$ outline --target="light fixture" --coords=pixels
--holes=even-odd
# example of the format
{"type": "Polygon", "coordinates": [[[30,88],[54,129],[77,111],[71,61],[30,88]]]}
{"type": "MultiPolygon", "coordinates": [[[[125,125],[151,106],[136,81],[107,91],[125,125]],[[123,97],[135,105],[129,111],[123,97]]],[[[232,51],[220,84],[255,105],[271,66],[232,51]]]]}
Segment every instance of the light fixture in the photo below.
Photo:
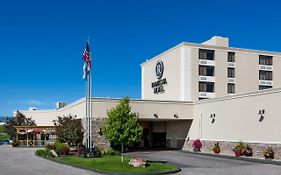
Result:
{"type": "Polygon", "coordinates": [[[211,121],[212,125],[215,121],[215,114],[211,114],[210,117],[212,119],[211,121]]]}
{"type": "Polygon", "coordinates": [[[103,135],[102,128],[99,128],[99,132],[98,130],[99,135],[103,135]]]}
{"type": "Polygon", "coordinates": [[[174,118],[178,118],[178,115],[176,114],[174,114],[174,118]]]}
{"type": "Polygon", "coordinates": [[[260,110],[259,109],[258,115],[260,115],[259,122],[263,121],[264,117],[265,111],[264,109],[260,110]]]}
{"type": "Polygon", "coordinates": [[[158,114],[156,113],[154,113],[154,117],[157,118],[158,118],[158,114]]]}

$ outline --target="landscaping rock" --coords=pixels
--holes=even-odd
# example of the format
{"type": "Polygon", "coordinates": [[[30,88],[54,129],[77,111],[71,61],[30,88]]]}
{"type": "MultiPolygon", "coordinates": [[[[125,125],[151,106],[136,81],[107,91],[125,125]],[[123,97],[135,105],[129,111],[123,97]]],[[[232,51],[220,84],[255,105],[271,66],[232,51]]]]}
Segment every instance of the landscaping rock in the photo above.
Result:
{"type": "Polygon", "coordinates": [[[130,158],[129,165],[131,165],[135,167],[145,167],[146,165],[146,161],[142,158],[132,158],[131,160],[130,158]]]}
{"type": "Polygon", "coordinates": [[[50,150],[50,155],[53,157],[58,157],[58,155],[54,150],[50,150]]]}

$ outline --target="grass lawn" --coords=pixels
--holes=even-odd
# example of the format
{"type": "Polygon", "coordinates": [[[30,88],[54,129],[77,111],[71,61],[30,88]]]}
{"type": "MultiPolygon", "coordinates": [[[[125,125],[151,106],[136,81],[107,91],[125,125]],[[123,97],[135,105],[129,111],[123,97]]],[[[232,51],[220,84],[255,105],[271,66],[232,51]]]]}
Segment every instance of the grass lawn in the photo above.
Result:
{"type": "Polygon", "coordinates": [[[74,156],[65,156],[67,157],[63,157],[55,158],[56,161],[68,164],[73,165],[79,166],[88,169],[99,170],[115,172],[132,173],[146,173],[161,172],[165,172],[178,169],[176,168],[178,167],[171,165],[162,163],[148,162],[148,166],[144,168],[141,167],[137,168],[128,165],[130,158],[126,157],[124,157],[124,161],[122,164],[120,156],[105,156],[98,158],[82,158],[74,156]]]}

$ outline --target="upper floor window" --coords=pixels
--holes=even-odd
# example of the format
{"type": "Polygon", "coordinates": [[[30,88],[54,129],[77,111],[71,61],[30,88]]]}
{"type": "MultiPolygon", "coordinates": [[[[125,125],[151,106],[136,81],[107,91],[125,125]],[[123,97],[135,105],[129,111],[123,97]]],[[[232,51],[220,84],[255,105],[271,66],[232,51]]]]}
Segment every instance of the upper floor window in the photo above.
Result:
{"type": "Polygon", "coordinates": [[[260,55],[259,56],[259,64],[262,65],[272,65],[272,56],[260,55]]]}
{"type": "Polygon", "coordinates": [[[228,52],[228,62],[235,62],[235,52],[228,52]]]}
{"type": "Polygon", "coordinates": [[[214,66],[201,66],[200,64],[199,69],[199,75],[202,76],[214,76],[214,66]]]}
{"type": "Polygon", "coordinates": [[[272,72],[270,71],[259,71],[259,80],[272,80],[272,72]]]}
{"type": "Polygon", "coordinates": [[[227,90],[229,94],[234,94],[235,92],[235,84],[229,83],[228,84],[228,89],[227,90]]]}
{"type": "Polygon", "coordinates": [[[199,59],[212,60],[214,60],[214,50],[199,49],[199,59]]]}
{"type": "Polygon", "coordinates": [[[228,68],[228,78],[235,78],[235,69],[233,68],[228,68]]]}
{"type": "Polygon", "coordinates": [[[199,92],[212,92],[210,93],[214,92],[214,83],[212,82],[199,82],[199,92]]]}

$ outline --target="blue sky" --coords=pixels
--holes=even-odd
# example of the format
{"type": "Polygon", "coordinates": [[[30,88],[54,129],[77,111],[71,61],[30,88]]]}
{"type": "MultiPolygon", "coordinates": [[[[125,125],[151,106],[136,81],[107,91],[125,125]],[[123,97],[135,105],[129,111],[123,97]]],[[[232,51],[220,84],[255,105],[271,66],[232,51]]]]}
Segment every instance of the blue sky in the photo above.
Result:
{"type": "Polygon", "coordinates": [[[280,1],[272,0],[263,1],[259,0],[254,1],[240,0],[231,1],[177,0],[170,1],[156,0],[144,0],[140,1],[130,0],[111,1],[107,0],[99,1],[71,1],[49,0],[35,1],[9,0],[11,1],[0,1],[0,115],[11,115],[14,109],[26,109],[34,106],[39,109],[54,108],[57,101],[71,102],[84,96],[85,83],[82,77],[82,62],[81,57],[87,37],[90,36],[91,46],[93,57],[93,95],[99,97],[120,97],[129,96],[133,98],[141,98],[141,77],[140,64],[145,61],[179,43],[185,41],[201,43],[214,35],[226,36],[230,38],[230,45],[236,47],[280,51],[281,25],[280,1]]]}

